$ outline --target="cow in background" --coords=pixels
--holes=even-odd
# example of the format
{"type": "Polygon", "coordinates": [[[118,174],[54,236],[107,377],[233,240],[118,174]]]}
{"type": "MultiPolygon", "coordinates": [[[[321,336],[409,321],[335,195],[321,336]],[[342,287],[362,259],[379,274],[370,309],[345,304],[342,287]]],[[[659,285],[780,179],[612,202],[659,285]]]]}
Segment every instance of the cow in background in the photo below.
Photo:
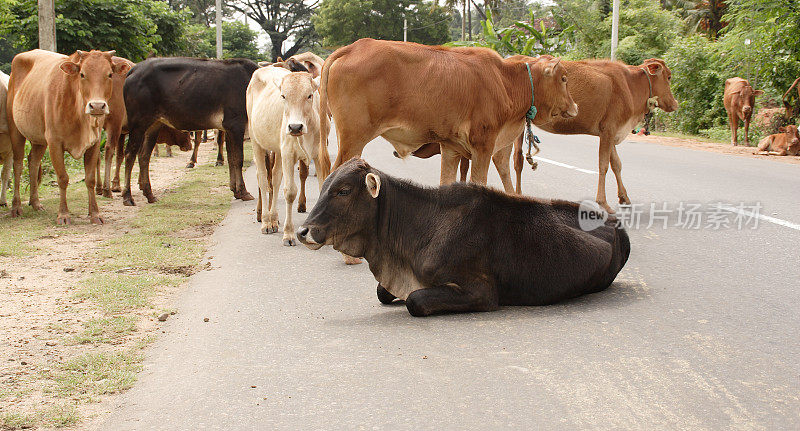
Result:
{"type": "Polygon", "coordinates": [[[763,94],[763,90],[754,90],[748,81],[739,77],[726,79],[725,84],[723,103],[728,115],[731,132],[731,142],[734,146],[738,145],[738,139],[737,134],[740,120],[744,122],[744,135],[745,145],[749,146],[749,128],[755,104],[755,97],[763,94]]]}
{"type": "Polygon", "coordinates": [[[9,76],[0,71],[0,164],[2,164],[2,174],[0,174],[0,187],[3,187],[0,191],[0,206],[7,206],[6,195],[10,178],[11,167],[13,163],[13,154],[6,115],[6,104],[9,76]]]}
{"type": "MultiPolygon", "coordinates": [[[[194,131],[194,142],[193,151],[189,161],[186,166],[186,168],[194,168],[197,163],[197,157],[200,144],[207,141],[207,130],[198,131],[194,131]]],[[[224,166],[223,145],[225,138],[225,134],[224,130],[215,130],[215,140],[218,150],[217,158],[215,166],[224,166]]]]}
{"type": "Polygon", "coordinates": [[[64,161],[64,152],[68,152],[75,158],[83,157],[90,219],[93,224],[103,224],[95,197],[96,167],[99,158],[101,132],[110,110],[109,101],[113,94],[113,74],[125,75],[131,67],[126,62],[113,59],[114,51],[78,51],[68,56],[42,50],[35,50],[19,54],[13,58],[7,109],[14,159],[14,195],[11,212],[12,217],[21,215],[19,187],[26,139],[32,144],[29,156],[30,196],[29,205],[38,211],[43,209],[38,196],[39,181],[38,174],[44,151],[48,149],[57,178],[60,194],[60,201],[57,224],[70,224],[70,216],[66,199],[66,192],[69,180],[64,161]]]}
{"type": "MultiPolygon", "coordinates": [[[[596,200],[606,211],[614,213],[607,202],[605,188],[605,177],[610,166],[616,178],[619,202],[628,205],[630,200],[621,178],[622,165],[616,147],[643,118],[649,112],[652,100],[664,111],[671,112],[679,108],[670,88],[671,71],[662,59],[649,59],[639,66],[630,66],[617,61],[602,60],[562,61],[570,80],[569,92],[578,106],[578,116],[568,119],[556,118],[551,122],[539,126],[542,130],[559,134],[586,134],[600,137],[598,181],[596,200]]],[[[522,137],[517,135],[514,158],[517,181],[516,192],[521,194],[522,148],[522,137]]],[[[510,58],[525,59],[524,55],[510,58]]]]}
{"type": "Polygon", "coordinates": [[[140,172],[139,186],[149,203],[157,201],[151,190],[149,175],[149,161],[156,138],[151,129],[167,126],[180,130],[223,129],[226,133],[226,150],[228,154],[229,185],[236,199],[252,200],[253,196],[247,192],[242,175],[243,155],[243,142],[247,124],[245,93],[252,74],[259,66],[247,59],[216,60],[185,58],[152,58],[135,65],[125,82],[124,94],[130,132],[129,142],[126,149],[125,186],[123,193],[124,205],[134,205],[130,185],[134,158],[138,155],[140,172]]]}
{"type": "MultiPolygon", "coordinates": [[[[511,145],[514,138],[522,132],[525,118],[533,100],[538,112],[533,121],[537,124],[544,124],[559,116],[570,117],[577,115],[578,109],[567,90],[567,74],[557,58],[547,57],[525,61],[504,59],[494,51],[482,48],[457,48],[435,47],[403,42],[362,39],[336,51],[326,59],[321,76],[321,130],[320,153],[327,158],[328,109],[332,114],[338,130],[339,150],[333,169],[353,157],[360,156],[365,145],[377,136],[381,136],[391,143],[402,158],[428,143],[440,143],[442,155],[440,183],[447,184],[455,181],[457,167],[461,156],[470,158],[474,162],[470,180],[485,185],[490,162],[497,151],[511,145]]],[[[325,178],[330,171],[324,162],[318,174],[325,178]]]]}
{"type": "MultiPolygon", "coordinates": [[[[292,206],[298,191],[294,181],[294,168],[300,161],[301,191],[298,212],[305,212],[305,178],[308,174],[308,166],[312,160],[320,171],[319,138],[319,106],[318,83],[309,72],[292,72],[283,67],[272,65],[260,69],[255,72],[247,89],[247,109],[250,135],[253,143],[254,161],[258,170],[259,194],[257,215],[262,223],[261,231],[266,234],[277,232],[279,223],[277,212],[277,192],[285,176],[284,194],[286,201],[286,209],[283,233],[283,245],[290,246],[296,245],[292,213],[292,206]],[[268,156],[268,152],[274,153],[274,161],[268,156]],[[273,162],[276,169],[271,170],[273,162]]],[[[323,178],[317,175],[321,185],[323,178]]]]}
{"type": "Polygon", "coordinates": [[[793,125],[779,127],[779,131],[783,133],[769,135],[761,140],[758,145],[758,151],[752,154],[772,155],[783,156],[789,155],[793,156],[800,155],[800,134],[798,134],[798,127],[793,125]]]}

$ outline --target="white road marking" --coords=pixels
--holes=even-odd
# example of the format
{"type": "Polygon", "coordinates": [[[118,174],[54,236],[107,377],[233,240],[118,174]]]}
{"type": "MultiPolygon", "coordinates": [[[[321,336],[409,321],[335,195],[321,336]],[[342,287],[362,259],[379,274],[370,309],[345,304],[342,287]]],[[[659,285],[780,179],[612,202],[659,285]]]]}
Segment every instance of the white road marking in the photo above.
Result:
{"type": "Polygon", "coordinates": [[[800,231],[800,224],[796,224],[791,222],[773,217],[764,215],[763,214],[746,211],[732,206],[726,205],[721,205],[720,208],[721,209],[732,212],[751,218],[756,217],[759,219],[782,226],[800,231]]]}
{"type": "MultiPolygon", "coordinates": [[[[761,220],[800,231],[800,225],[789,221],[761,214],[757,213],[748,212],[732,206],[725,205],[720,207],[721,209],[739,214],[750,218],[755,217],[761,220]]],[[[538,156],[534,156],[533,159],[539,161],[589,174],[598,174],[598,171],[589,170],[538,156]]]]}
{"type": "Polygon", "coordinates": [[[598,172],[596,171],[581,168],[542,157],[534,156],[533,159],[543,162],[566,168],[575,170],[583,173],[590,174],[598,174],[598,172]]]}

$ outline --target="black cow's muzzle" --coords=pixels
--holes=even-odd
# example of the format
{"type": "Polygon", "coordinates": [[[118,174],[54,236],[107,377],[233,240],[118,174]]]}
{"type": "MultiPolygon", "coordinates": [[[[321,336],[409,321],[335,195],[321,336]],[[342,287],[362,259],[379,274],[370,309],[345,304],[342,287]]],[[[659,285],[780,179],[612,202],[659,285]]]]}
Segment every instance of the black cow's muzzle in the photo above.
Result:
{"type": "Polygon", "coordinates": [[[309,228],[305,226],[301,226],[296,232],[296,236],[300,242],[310,249],[315,250],[321,248],[324,244],[319,243],[315,241],[311,233],[309,228]]]}

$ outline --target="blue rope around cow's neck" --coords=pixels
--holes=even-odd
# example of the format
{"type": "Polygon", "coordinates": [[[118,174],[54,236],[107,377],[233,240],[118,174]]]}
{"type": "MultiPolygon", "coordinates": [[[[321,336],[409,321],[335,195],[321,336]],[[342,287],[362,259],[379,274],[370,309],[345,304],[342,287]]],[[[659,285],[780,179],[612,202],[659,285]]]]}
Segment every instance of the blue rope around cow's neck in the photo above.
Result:
{"type": "Polygon", "coordinates": [[[538,109],[534,105],[534,86],[530,66],[527,62],[526,66],[529,77],[531,90],[531,105],[529,109],[526,114],[526,118],[531,121],[535,118],[538,109]]]}

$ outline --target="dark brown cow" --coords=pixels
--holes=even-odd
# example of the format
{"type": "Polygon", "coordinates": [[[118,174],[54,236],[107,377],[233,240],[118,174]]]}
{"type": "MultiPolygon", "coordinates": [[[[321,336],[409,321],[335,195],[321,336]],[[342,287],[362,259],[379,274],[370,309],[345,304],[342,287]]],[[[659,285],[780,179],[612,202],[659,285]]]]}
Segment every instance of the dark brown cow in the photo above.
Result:
{"type": "Polygon", "coordinates": [[[758,149],[754,154],[772,155],[784,156],[788,155],[795,156],[800,154],[800,137],[797,126],[793,125],[782,127],[778,130],[783,133],[769,135],[759,142],[758,149]]]}
{"type": "Polygon", "coordinates": [[[89,193],[89,215],[92,223],[103,223],[95,197],[95,171],[100,149],[99,142],[103,125],[110,112],[109,101],[112,95],[114,73],[124,75],[131,68],[127,62],[113,60],[114,51],[105,52],[97,51],[86,52],[78,51],[69,57],[44,50],[35,50],[16,55],[12,63],[12,72],[9,84],[7,113],[14,157],[14,170],[15,182],[11,216],[21,215],[21,207],[19,190],[26,138],[32,145],[29,156],[30,186],[30,205],[37,210],[43,209],[38,196],[40,162],[45,150],[49,149],[51,160],[56,173],[60,192],[60,204],[57,219],[58,224],[67,224],[71,221],[66,200],[66,191],[69,181],[64,162],[64,151],[69,152],[74,158],[84,157],[85,183],[89,193]]]}
{"type": "Polygon", "coordinates": [[[737,77],[725,80],[724,98],[723,102],[728,115],[731,132],[731,142],[735,147],[738,143],[737,134],[740,120],[744,122],[744,131],[745,145],[749,146],[749,127],[755,104],[755,97],[763,94],[763,90],[754,90],[747,80],[737,77]]]}
{"type": "Polygon", "coordinates": [[[480,185],[459,183],[432,189],[386,175],[357,158],[344,164],[326,179],[317,203],[297,233],[299,240],[313,250],[328,245],[347,255],[364,256],[378,283],[378,299],[385,304],[397,298],[404,300],[411,316],[422,316],[443,313],[497,310],[500,305],[547,305],[578,296],[604,290],[612,283],[629,257],[630,243],[625,230],[616,226],[616,219],[593,211],[598,218],[588,223],[575,202],[539,200],[509,195],[480,185]]]}
{"type": "MultiPolygon", "coordinates": [[[[457,48],[435,47],[403,42],[363,39],[339,49],[325,60],[321,77],[321,154],[325,156],[329,126],[327,111],[331,112],[337,127],[339,150],[334,169],[350,158],[360,155],[366,143],[380,135],[392,144],[399,155],[405,157],[426,143],[441,144],[442,158],[441,184],[455,182],[457,166],[461,156],[469,157],[474,163],[470,180],[485,185],[489,162],[497,151],[510,145],[515,137],[522,132],[526,112],[532,107],[531,80],[527,71],[529,65],[534,85],[534,103],[538,111],[534,124],[544,124],[559,116],[570,117],[577,115],[577,108],[567,90],[567,74],[558,59],[504,60],[495,51],[481,48],[457,48]]],[[[319,175],[328,176],[327,166],[321,166],[319,175]]]]}
{"type": "MultiPolygon", "coordinates": [[[[658,107],[669,113],[678,108],[678,104],[671,92],[670,85],[671,71],[661,59],[648,59],[641,66],[630,66],[619,62],[604,60],[562,61],[570,79],[569,91],[578,106],[578,115],[570,119],[555,118],[552,122],[538,126],[544,131],[561,134],[587,134],[599,137],[599,174],[596,201],[609,212],[614,212],[607,203],[605,188],[605,178],[610,164],[617,182],[619,202],[627,205],[631,202],[621,179],[621,162],[616,147],[628,134],[633,127],[640,122],[649,111],[648,100],[655,98],[658,107]]],[[[521,192],[520,184],[522,165],[521,140],[519,139],[514,157],[517,174],[517,191],[521,192]]]]}

